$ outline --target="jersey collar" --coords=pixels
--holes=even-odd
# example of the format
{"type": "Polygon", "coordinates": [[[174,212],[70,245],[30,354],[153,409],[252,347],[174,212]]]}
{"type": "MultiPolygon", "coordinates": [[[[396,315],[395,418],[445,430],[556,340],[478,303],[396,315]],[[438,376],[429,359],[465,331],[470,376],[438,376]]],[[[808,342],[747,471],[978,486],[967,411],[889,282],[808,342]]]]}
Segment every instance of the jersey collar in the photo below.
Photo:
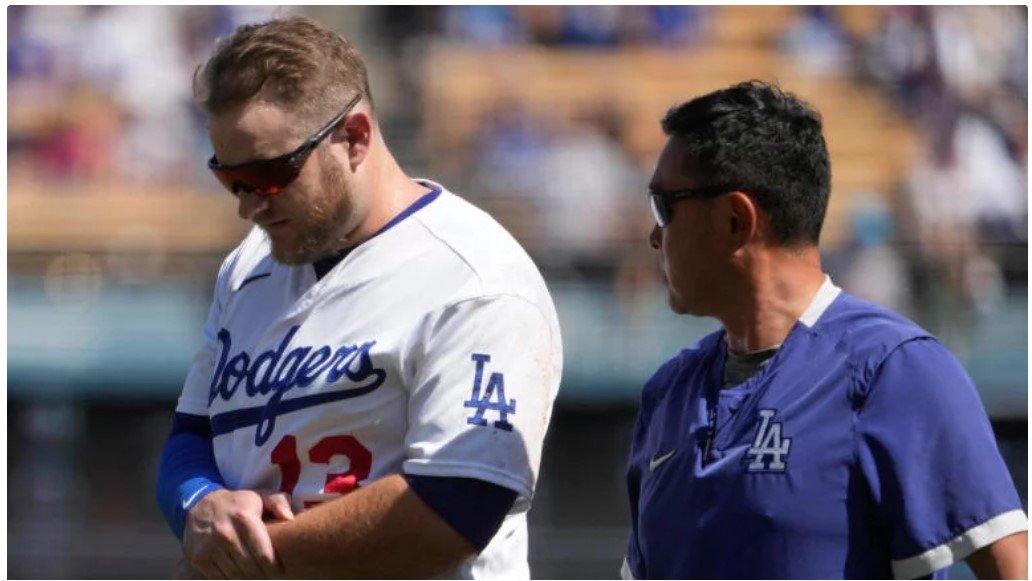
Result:
{"type": "Polygon", "coordinates": [[[831,280],[829,275],[825,275],[825,280],[808,307],[799,318],[799,321],[808,328],[812,328],[841,292],[841,288],[837,287],[831,280]]]}
{"type": "Polygon", "coordinates": [[[425,194],[396,216],[361,244],[339,251],[333,255],[316,261],[312,264],[317,280],[321,280],[328,273],[349,254],[355,249],[397,225],[417,211],[433,202],[441,195],[442,187],[438,184],[424,180],[416,180],[431,190],[425,194]]]}

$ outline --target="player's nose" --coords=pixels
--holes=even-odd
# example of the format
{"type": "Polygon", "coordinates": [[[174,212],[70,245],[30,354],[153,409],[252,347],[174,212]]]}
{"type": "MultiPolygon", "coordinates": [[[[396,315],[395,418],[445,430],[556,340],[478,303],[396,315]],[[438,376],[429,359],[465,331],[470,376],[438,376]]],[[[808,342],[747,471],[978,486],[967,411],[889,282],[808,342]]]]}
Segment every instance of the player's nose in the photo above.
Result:
{"type": "Polygon", "coordinates": [[[242,219],[249,220],[253,220],[255,215],[268,208],[268,198],[253,192],[240,192],[238,199],[238,214],[242,219]]]}
{"type": "Polygon", "coordinates": [[[654,249],[658,250],[661,248],[662,238],[662,231],[659,225],[657,223],[653,228],[649,235],[649,240],[650,246],[654,249]]]}

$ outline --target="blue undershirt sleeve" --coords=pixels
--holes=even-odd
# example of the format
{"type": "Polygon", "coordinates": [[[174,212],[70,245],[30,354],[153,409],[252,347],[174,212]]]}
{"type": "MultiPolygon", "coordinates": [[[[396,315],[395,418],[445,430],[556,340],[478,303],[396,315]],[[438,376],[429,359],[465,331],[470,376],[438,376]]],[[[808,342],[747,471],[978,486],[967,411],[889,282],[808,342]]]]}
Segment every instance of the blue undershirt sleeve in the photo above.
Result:
{"type": "Polygon", "coordinates": [[[478,552],[483,551],[500,528],[505,517],[513,507],[518,493],[505,487],[473,478],[406,475],[405,479],[416,494],[455,530],[473,544],[478,552]]]}
{"type": "Polygon", "coordinates": [[[156,487],[156,498],[163,515],[175,535],[182,540],[187,515],[190,509],[209,493],[225,487],[214,457],[209,417],[176,413],[171,433],[163,451],[156,487]]]}

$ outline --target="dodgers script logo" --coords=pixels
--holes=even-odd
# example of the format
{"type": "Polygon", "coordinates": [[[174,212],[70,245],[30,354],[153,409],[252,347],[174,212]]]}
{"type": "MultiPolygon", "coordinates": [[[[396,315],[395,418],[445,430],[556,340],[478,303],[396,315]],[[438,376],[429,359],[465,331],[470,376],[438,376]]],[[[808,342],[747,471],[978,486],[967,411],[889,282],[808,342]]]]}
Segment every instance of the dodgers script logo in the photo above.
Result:
{"type": "Polygon", "coordinates": [[[342,345],[334,352],[330,346],[298,346],[283,355],[300,326],[293,326],[275,349],[262,352],[252,360],[247,351],[241,351],[231,357],[232,339],[229,330],[221,329],[217,337],[221,347],[221,355],[210,386],[209,405],[218,397],[227,402],[243,387],[248,399],[273,394],[264,405],[224,412],[211,418],[213,437],[242,427],[256,425],[255,445],[261,446],[268,440],[274,429],[276,416],[310,407],[363,395],[377,389],[386,379],[386,371],[374,366],[370,352],[376,341],[370,341],[357,345],[342,345]],[[307,387],[325,374],[326,383],[333,384],[345,377],[357,387],[320,393],[283,400],[283,396],[292,389],[307,387]]]}
{"type": "Polygon", "coordinates": [[[761,423],[752,446],[746,453],[752,459],[747,468],[749,472],[784,472],[787,467],[783,457],[788,456],[792,440],[790,438],[782,438],[782,422],[771,422],[776,413],[775,409],[761,409],[759,412],[761,423]],[[770,455],[769,462],[764,459],[770,455]]]}

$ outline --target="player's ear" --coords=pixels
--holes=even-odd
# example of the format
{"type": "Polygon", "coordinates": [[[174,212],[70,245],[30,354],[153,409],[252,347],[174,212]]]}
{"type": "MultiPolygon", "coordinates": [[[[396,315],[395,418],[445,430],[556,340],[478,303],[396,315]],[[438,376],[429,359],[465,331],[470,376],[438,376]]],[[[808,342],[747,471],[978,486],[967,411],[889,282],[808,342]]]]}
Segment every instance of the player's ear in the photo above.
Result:
{"type": "Polygon", "coordinates": [[[759,227],[759,209],[754,199],[742,192],[735,191],[725,196],[726,210],[726,231],[733,251],[741,248],[757,236],[759,227]]]}
{"type": "Polygon", "coordinates": [[[371,116],[366,111],[356,111],[347,115],[344,121],[335,129],[333,137],[334,141],[346,145],[348,153],[348,157],[352,171],[364,161],[369,151],[373,136],[374,122],[371,116]]]}

